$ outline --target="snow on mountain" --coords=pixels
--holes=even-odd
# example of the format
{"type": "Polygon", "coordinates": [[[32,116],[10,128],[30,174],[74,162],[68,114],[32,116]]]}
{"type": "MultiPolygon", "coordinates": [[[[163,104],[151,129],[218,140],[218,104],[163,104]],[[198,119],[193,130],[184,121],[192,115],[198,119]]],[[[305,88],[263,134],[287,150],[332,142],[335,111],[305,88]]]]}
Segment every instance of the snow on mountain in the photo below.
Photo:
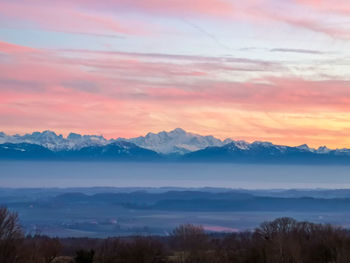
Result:
{"type": "Polygon", "coordinates": [[[315,152],[314,151],[316,150],[312,148],[311,148],[306,144],[301,145],[294,148],[296,148],[300,150],[309,151],[315,152]]]}
{"type": "Polygon", "coordinates": [[[272,155],[283,153],[292,149],[299,151],[309,152],[319,154],[350,155],[350,149],[339,149],[333,150],[323,146],[317,149],[311,148],[306,144],[295,147],[291,147],[272,144],[271,142],[265,142],[257,141],[250,143],[243,141],[237,141],[230,139],[221,140],[212,136],[203,136],[188,132],[180,128],[177,128],[169,132],[165,131],[157,133],[148,133],[147,135],[128,139],[122,138],[106,140],[103,136],[93,135],[83,135],[75,133],[71,133],[66,137],[59,135],[52,131],[34,132],[30,134],[20,135],[8,135],[0,131],[0,144],[9,143],[27,143],[40,145],[53,151],[70,150],[78,150],[85,147],[96,146],[104,146],[113,143],[123,141],[133,143],[139,147],[154,151],[163,154],[178,154],[182,155],[211,147],[222,147],[227,146],[227,150],[239,152],[258,152],[265,151],[272,155]]]}
{"type": "Polygon", "coordinates": [[[68,147],[66,148],[73,149],[79,149],[84,147],[93,146],[101,146],[106,145],[110,143],[110,141],[106,139],[102,136],[94,135],[82,135],[74,133],[70,133],[67,137],[68,147]]]}
{"type": "Polygon", "coordinates": [[[322,146],[320,147],[315,151],[318,153],[323,154],[330,153],[328,152],[333,151],[325,146],[322,146]]]}
{"type": "Polygon", "coordinates": [[[155,151],[159,153],[167,154],[174,153],[183,154],[212,146],[221,146],[233,141],[229,139],[222,141],[212,136],[203,136],[187,132],[182,129],[178,128],[168,132],[163,131],[156,134],[154,133],[149,133],[145,136],[127,139],[121,138],[108,140],[101,136],[93,135],[82,135],[75,133],[70,133],[66,138],[52,131],[34,132],[30,134],[20,135],[15,135],[11,136],[4,133],[0,133],[0,143],[31,143],[40,145],[54,151],[63,150],[79,149],[90,146],[99,146],[106,145],[113,142],[124,141],[133,143],[140,147],[155,151]]]}
{"type": "Polygon", "coordinates": [[[34,132],[30,134],[20,135],[17,134],[12,136],[6,134],[2,132],[0,134],[0,143],[27,143],[40,145],[51,150],[57,151],[58,150],[63,150],[80,149],[84,147],[91,146],[97,146],[109,144],[107,140],[101,136],[91,135],[83,135],[71,133],[66,139],[62,135],[58,135],[52,131],[44,131],[42,132],[34,132]]]}
{"type": "Polygon", "coordinates": [[[228,148],[233,151],[238,150],[248,150],[250,146],[250,144],[244,141],[232,141],[232,140],[228,142],[226,139],[224,142],[224,145],[228,148]],[[226,142],[228,143],[225,143],[226,142]]]}
{"type": "Polygon", "coordinates": [[[187,132],[180,128],[177,128],[169,132],[164,131],[157,133],[149,133],[145,136],[141,136],[136,138],[126,139],[120,138],[117,140],[123,140],[128,141],[134,143],[139,146],[148,149],[153,150],[159,153],[168,154],[172,153],[183,154],[190,152],[196,151],[207,147],[214,146],[222,146],[230,141],[223,141],[212,136],[203,136],[196,134],[187,132]]]}

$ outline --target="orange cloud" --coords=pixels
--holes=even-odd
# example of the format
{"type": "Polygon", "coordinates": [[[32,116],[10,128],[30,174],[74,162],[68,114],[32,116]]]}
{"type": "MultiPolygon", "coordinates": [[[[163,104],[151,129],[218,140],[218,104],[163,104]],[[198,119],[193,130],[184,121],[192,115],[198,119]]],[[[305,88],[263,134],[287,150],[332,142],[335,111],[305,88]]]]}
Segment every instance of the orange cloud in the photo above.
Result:
{"type": "Polygon", "coordinates": [[[191,131],[223,137],[251,140],[270,140],[276,143],[291,144],[308,143],[315,146],[326,143],[330,146],[350,146],[347,136],[350,126],[347,121],[350,116],[350,82],[346,80],[330,79],[324,80],[314,79],[304,79],[287,72],[282,77],[274,74],[286,69],[281,65],[264,61],[235,58],[230,58],[127,53],[83,52],[38,50],[1,42],[0,49],[12,59],[0,61],[0,121],[4,130],[8,132],[29,132],[35,129],[41,130],[52,129],[65,134],[71,131],[78,132],[103,134],[109,137],[126,137],[140,135],[147,132],[174,128],[180,126],[191,131]],[[222,78],[222,75],[230,76],[235,73],[240,76],[245,75],[247,80],[238,81],[230,78],[222,78]]]}

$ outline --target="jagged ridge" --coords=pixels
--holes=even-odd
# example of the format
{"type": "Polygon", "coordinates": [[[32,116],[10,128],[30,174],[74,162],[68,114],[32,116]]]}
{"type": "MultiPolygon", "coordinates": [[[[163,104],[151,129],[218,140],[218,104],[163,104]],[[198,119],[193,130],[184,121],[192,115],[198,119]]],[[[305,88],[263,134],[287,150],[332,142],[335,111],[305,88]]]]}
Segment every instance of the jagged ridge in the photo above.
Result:
{"type": "Polygon", "coordinates": [[[44,158],[101,159],[147,160],[156,160],[172,157],[176,154],[178,155],[177,160],[188,161],[212,161],[249,162],[303,162],[314,163],[328,161],[346,163],[350,157],[350,149],[339,149],[331,150],[324,146],[317,149],[311,148],[305,144],[296,147],[277,145],[267,142],[257,142],[250,143],[243,141],[235,141],[231,139],[221,140],[211,136],[203,136],[187,132],[182,129],[178,128],[169,132],[149,133],[145,136],[127,139],[120,138],[107,140],[103,136],[91,135],[82,135],[74,133],[70,133],[66,138],[51,131],[37,132],[30,134],[9,136],[4,133],[0,133],[0,158],[44,158]]]}

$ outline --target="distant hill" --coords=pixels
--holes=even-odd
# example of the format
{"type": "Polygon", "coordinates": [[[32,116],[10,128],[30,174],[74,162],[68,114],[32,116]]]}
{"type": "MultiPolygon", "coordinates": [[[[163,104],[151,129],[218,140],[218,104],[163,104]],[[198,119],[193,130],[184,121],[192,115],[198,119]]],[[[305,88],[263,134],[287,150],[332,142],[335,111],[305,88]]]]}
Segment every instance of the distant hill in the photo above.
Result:
{"type": "Polygon", "coordinates": [[[55,157],[55,153],[52,151],[42,146],[36,144],[24,143],[20,143],[16,144],[12,143],[3,143],[5,144],[0,144],[0,159],[51,159],[55,157]]]}
{"type": "Polygon", "coordinates": [[[349,150],[330,150],[326,152],[321,152],[307,147],[294,147],[275,145],[268,142],[256,142],[242,146],[242,143],[237,144],[237,142],[232,142],[220,147],[208,147],[204,149],[189,153],[182,157],[182,161],[199,162],[224,162],[247,163],[273,163],[286,164],[290,163],[309,164],[350,164],[350,154],[349,150]]]}
{"type": "Polygon", "coordinates": [[[18,211],[22,223],[27,233],[37,234],[39,228],[41,235],[73,237],[86,236],[106,237],[129,235],[139,235],[143,233],[159,235],[168,235],[175,225],[186,223],[208,226],[219,226],[226,228],[238,229],[243,231],[253,229],[260,223],[269,219],[284,216],[293,216],[302,221],[309,220],[320,223],[331,223],[349,228],[350,202],[350,189],[296,190],[250,190],[210,189],[204,188],[193,190],[185,188],[169,191],[164,188],[159,189],[139,188],[94,188],[0,188],[0,203],[13,211],[18,211]]]}
{"type": "Polygon", "coordinates": [[[240,212],[246,211],[277,212],[281,212],[285,211],[294,212],[350,212],[350,198],[328,198],[302,197],[292,197],[288,198],[276,196],[275,197],[267,196],[256,196],[252,190],[245,193],[241,193],[234,191],[230,191],[222,193],[212,193],[201,191],[170,191],[162,193],[135,192],[125,193],[101,193],[89,195],[78,192],[60,194],[56,196],[44,199],[35,201],[36,205],[44,205],[69,207],[78,204],[109,206],[121,206],[127,209],[143,210],[188,211],[219,212],[240,212]]]}

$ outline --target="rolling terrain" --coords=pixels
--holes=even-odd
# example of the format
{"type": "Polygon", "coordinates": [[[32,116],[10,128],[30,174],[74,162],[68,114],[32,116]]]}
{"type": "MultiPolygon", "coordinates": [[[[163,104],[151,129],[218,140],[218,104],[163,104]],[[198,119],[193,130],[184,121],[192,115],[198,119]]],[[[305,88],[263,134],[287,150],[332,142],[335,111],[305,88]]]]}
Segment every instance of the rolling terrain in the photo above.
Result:
{"type": "Polygon", "coordinates": [[[0,203],[18,212],[22,223],[28,233],[40,233],[52,236],[75,236],[104,237],[114,235],[166,235],[177,225],[185,223],[200,224],[208,231],[233,232],[253,229],[263,221],[283,216],[289,216],[302,220],[323,223],[330,223],[346,227],[350,226],[350,194],[348,190],[263,190],[204,189],[193,189],[179,188],[175,189],[159,188],[96,188],[48,189],[14,189],[2,188],[0,192],[0,203]],[[319,194],[326,194],[329,198],[320,198],[319,194]]]}

